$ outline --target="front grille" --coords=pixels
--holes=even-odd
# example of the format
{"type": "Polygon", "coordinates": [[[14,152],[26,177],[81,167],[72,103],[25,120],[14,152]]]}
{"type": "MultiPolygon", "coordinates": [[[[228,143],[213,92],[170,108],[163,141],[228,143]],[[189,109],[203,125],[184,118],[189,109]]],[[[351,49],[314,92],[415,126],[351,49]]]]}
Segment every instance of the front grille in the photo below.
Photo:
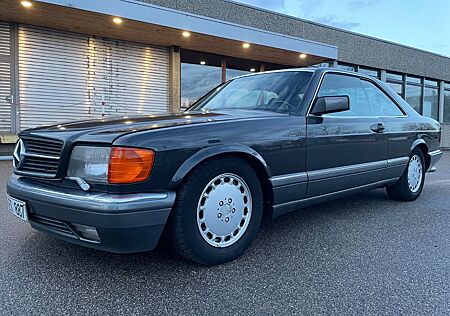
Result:
{"type": "Polygon", "coordinates": [[[60,157],[63,146],[63,142],[59,140],[44,138],[23,138],[26,148],[26,152],[33,154],[51,156],[60,157]]]}
{"type": "Polygon", "coordinates": [[[59,158],[58,160],[54,159],[43,158],[31,156],[25,156],[22,164],[20,168],[21,171],[33,173],[42,173],[48,175],[56,175],[59,163],[59,158]]]}
{"type": "Polygon", "coordinates": [[[50,218],[37,215],[33,214],[30,214],[29,219],[29,221],[40,226],[43,228],[68,237],[77,238],[78,240],[78,237],[70,227],[65,222],[50,218]]]}
{"type": "MultiPolygon", "coordinates": [[[[19,161],[14,161],[20,174],[28,174],[36,176],[41,176],[49,178],[56,176],[58,170],[60,158],[64,143],[60,140],[40,137],[21,137],[22,144],[17,145],[19,146],[23,146],[19,161]]],[[[14,159],[18,159],[16,153],[14,159]]]]}

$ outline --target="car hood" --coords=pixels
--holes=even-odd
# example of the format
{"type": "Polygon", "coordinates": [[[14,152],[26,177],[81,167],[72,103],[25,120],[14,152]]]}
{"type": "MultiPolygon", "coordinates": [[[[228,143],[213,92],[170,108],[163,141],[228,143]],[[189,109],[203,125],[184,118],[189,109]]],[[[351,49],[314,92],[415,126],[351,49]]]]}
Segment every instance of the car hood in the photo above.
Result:
{"type": "Polygon", "coordinates": [[[86,142],[111,143],[117,138],[124,135],[136,132],[196,124],[206,124],[214,122],[232,120],[243,120],[256,118],[286,115],[267,111],[245,110],[225,110],[218,112],[185,112],[154,115],[128,116],[117,116],[99,119],[68,122],[59,124],[44,126],[26,130],[20,133],[19,136],[37,136],[55,138],[72,142],[77,141],[86,142]]]}

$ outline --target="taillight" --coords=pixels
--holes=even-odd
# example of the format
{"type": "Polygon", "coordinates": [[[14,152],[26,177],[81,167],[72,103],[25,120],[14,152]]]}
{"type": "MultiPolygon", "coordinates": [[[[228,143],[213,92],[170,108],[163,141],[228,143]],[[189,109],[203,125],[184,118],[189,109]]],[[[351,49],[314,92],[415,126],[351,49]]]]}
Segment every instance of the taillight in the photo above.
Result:
{"type": "Polygon", "coordinates": [[[153,150],[123,147],[112,147],[110,157],[108,171],[108,182],[112,184],[120,184],[140,182],[146,180],[150,174],[154,163],[155,153],[153,150]]]}

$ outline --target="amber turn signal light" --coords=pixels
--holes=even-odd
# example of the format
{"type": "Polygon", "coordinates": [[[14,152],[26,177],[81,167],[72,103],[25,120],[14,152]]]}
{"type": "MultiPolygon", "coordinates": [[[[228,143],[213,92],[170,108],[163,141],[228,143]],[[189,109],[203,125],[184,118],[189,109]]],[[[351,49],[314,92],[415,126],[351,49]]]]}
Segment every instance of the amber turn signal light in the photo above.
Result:
{"type": "Polygon", "coordinates": [[[110,154],[110,158],[108,170],[108,182],[112,184],[122,184],[139,182],[144,181],[149,177],[154,163],[155,153],[153,150],[123,147],[113,147],[110,154]]]}

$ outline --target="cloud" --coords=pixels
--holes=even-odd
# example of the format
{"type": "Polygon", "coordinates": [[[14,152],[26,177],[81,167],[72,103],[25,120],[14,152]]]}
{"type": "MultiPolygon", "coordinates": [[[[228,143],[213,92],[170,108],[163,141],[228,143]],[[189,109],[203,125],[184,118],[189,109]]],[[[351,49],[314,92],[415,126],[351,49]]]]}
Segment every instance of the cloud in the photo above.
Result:
{"type": "Polygon", "coordinates": [[[377,0],[352,0],[347,4],[347,8],[350,10],[354,11],[373,6],[379,3],[379,1],[377,0]]]}
{"type": "Polygon", "coordinates": [[[307,17],[314,13],[315,12],[320,9],[324,2],[323,0],[303,0],[299,2],[295,1],[292,1],[292,4],[297,4],[298,7],[297,14],[302,16],[307,17]]]}
{"type": "Polygon", "coordinates": [[[319,17],[315,17],[313,20],[319,23],[347,30],[351,30],[355,28],[360,26],[361,24],[357,22],[353,22],[345,20],[340,20],[333,14],[329,14],[331,15],[327,15],[319,17]]]}
{"type": "MultiPolygon", "coordinates": [[[[313,21],[334,27],[349,30],[355,29],[361,25],[360,23],[338,18],[335,14],[325,14],[327,9],[326,2],[325,0],[304,0],[300,1],[296,0],[239,0],[237,1],[258,7],[262,7],[266,9],[283,13],[302,18],[308,20],[313,21]]],[[[376,4],[377,0],[352,0],[348,3],[348,7],[355,7],[359,8],[366,7],[376,4]]]]}

